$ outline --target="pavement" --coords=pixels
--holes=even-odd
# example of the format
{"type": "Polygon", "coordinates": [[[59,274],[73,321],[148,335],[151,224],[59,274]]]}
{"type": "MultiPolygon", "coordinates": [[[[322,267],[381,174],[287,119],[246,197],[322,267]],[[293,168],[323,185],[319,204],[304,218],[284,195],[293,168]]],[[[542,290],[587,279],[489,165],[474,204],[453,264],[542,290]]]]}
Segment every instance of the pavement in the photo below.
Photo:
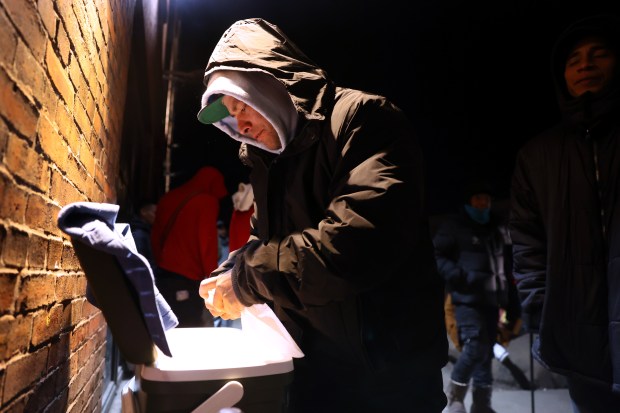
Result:
{"type": "MultiPolygon", "coordinates": [[[[519,377],[524,377],[529,383],[533,381],[536,387],[534,391],[522,388],[514,374],[502,363],[497,359],[493,359],[493,368],[494,384],[491,403],[494,410],[498,413],[569,413],[573,412],[564,377],[557,375],[546,370],[535,361],[530,360],[530,335],[522,335],[511,342],[507,348],[509,360],[524,374],[519,377]],[[530,372],[530,365],[533,365],[533,378],[530,372]]],[[[443,369],[444,389],[447,391],[453,364],[449,362],[443,369]]],[[[471,391],[466,395],[465,404],[469,411],[471,404],[471,391]]],[[[453,358],[458,356],[458,351],[451,345],[449,353],[453,358]]],[[[443,412],[448,413],[447,407],[443,412]]]]}

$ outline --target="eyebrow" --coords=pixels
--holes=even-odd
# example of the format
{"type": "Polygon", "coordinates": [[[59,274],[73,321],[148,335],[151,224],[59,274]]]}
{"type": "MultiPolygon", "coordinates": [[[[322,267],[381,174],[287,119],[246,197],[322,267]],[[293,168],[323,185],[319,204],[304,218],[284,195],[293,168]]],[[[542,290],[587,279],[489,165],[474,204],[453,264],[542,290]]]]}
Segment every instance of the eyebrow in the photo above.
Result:
{"type": "Polygon", "coordinates": [[[232,117],[235,117],[239,112],[244,105],[246,105],[244,102],[238,99],[233,97],[234,101],[232,103],[232,107],[230,113],[232,117]]]}

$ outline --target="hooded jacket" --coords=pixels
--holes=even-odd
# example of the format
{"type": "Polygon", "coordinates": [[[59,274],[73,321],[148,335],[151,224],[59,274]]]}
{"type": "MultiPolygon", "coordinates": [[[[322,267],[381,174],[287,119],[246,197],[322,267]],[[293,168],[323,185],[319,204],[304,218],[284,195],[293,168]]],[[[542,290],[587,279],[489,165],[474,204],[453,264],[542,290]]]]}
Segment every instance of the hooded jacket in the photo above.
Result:
{"type": "Polygon", "coordinates": [[[217,268],[218,256],[218,238],[216,224],[219,212],[220,200],[228,194],[224,182],[224,178],[220,171],[213,167],[208,166],[202,168],[188,181],[184,184],[171,190],[162,196],[157,205],[156,216],[151,231],[151,239],[153,254],[158,266],[164,269],[184,276],[193,280],[201,280],[209,276],[212,271],[217,268]]]}
{"type": "Polygon", "coordinates": [[[311,386],[332,381],[350,384],[369,380],[398,380],[402,375],[440,369],[447,360],[447,343],[443,315],[443,285],[435,265],[431,240],[424,209],[423,160],[412,128],[401,111],[383,97],[351,89],[336,87],[327,74],[298,49],[277,27],[261,19],[247,19],[233,24],[218,43],[206,67],[205,86],[213,74],[221,70],[258,71],[272,77],[285,87],[298,114],[297,132],[278,155],[244,143],[239,147],[242,161],[252,167],[250,175],[255,201],[251,240],[234,254],[224,267],[232,268],[233,289],[243,304],[269,303],[306,356],[295,360],[297,370],[304,370],[311,386]],[[400,368],[400,375],[384,376],[400,368]]]}
{"type": "Polygon", "coordinates": [[[571,97],[566,90],[563,73],[568,51],[576,42],[587,34],[597,34],[607,39],[619,61],[620,22],[611,16],[595,16],[575,23],[559,37],[552,54],[552,67],[562,118],[560,123],[531,140],[519,151],[513,176],[510,226],[513,243],[514,274],[521,297],[526,325],[540,333],[533,350],[535,356],[542,364],[559,373],[612,386],[614,391],[620,392],[620,151],[619,75],[620,62],[616,63],[615,79],[606,90],[596,94],[588,92],[578,98],[571,97]]]}

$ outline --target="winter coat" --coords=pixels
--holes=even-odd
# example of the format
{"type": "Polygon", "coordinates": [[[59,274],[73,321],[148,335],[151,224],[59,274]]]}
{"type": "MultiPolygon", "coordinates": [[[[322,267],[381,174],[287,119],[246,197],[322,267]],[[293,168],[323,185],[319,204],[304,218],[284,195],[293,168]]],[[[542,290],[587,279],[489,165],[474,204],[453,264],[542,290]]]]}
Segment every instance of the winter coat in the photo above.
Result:
{"type": "Polygon", "coordinates": [[[299,114],[298,133],[278,155],[242,143],[240,150],[242,161],[251,167],[250,181],[254,191],[256,211],[252,223],[253,238],[223,265],[232,268],[233,289],[243,304],[268,303],[304,352],[305,358],[297,361],[296,370],[303,363],[309,385],[316,386],[329,381],[351,384],[369,379],[398,380],[404,374],[416,377],[416,372],[438,371],[447,361],[447,343],[443,315],[443,284],[436,270],[424,204],[423,159],[412,127],[400,110],[383,97],[351,89],[336,87],[324,71],[308,58],[275,27],[260,19],[250,19],[233,25],[218,43],[206,69],[205,84],[213,71],[235,68],[260,71],[271,75],[285,86],[299,114]],[[400,369],[401,375],[385,374],[400,369]]]}
{"type": "Polygon", "coordinates": [[[506,255],[510,253],[510,243],[507,237],[507,231],[503,231],[496,217],[492,214],[490,223],[480,224],[472,220],[463,209],[460,214],[450,217],[440,224],[433,239],[439,272],[445,278],[447,291],[451,294],[454,306],[462,304],[493,311],[497,314],[500,307],[506,309],[508,320],[514,322],[520,317],[520,305],[517,300],[516,291],[510,268],[506,268],[506,255]]]}
{"type": "Polygon", "coordinates": [[[620,152],[619,70],[615,74],[616,83],[605,92],[595,96],[570,97],[563,82],[563,67],[568,49],[578,34],[597,32],[610,37],[616,44],[620,38],[620,24],[603,17],[578,23],[563,34],[555,47],[552,61],[563,119],[560,123],[531,140],[518,153],[512,184],[511,236],[513,241],[514,274],[521,297],[526,325],[540,333],[533,353],[539,361],[556,372],[613,386],[614,391],[620,391],[620,152]]]}

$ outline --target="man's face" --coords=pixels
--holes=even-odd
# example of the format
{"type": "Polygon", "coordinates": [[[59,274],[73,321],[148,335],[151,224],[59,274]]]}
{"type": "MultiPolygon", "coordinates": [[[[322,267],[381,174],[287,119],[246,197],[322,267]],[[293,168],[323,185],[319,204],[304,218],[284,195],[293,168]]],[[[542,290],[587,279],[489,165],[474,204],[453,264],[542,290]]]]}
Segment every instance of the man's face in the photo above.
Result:
{"type": "Polygon", "coordinates": [[[613,77],[616,61],[616,55],[606,44],[601,38],[594,36],[590,36],[579,41],[570,51],[567,58],[564,75],[568,91],[573,97],[578,97],[587,91],[595,93],[602,91],[609,84],[613,77]]]}
{"type": "Polygon", "coordinates": [[[269,121],[250,106],[239,100],[231,96],[225,95],[222,102],[229,112],[231,116],[236,119],[239,133],[250,139],[256,140],[262,144],[267,148],[271,150],[278,150],[281,146],[280,140],[276,131],[269,121]]]}

